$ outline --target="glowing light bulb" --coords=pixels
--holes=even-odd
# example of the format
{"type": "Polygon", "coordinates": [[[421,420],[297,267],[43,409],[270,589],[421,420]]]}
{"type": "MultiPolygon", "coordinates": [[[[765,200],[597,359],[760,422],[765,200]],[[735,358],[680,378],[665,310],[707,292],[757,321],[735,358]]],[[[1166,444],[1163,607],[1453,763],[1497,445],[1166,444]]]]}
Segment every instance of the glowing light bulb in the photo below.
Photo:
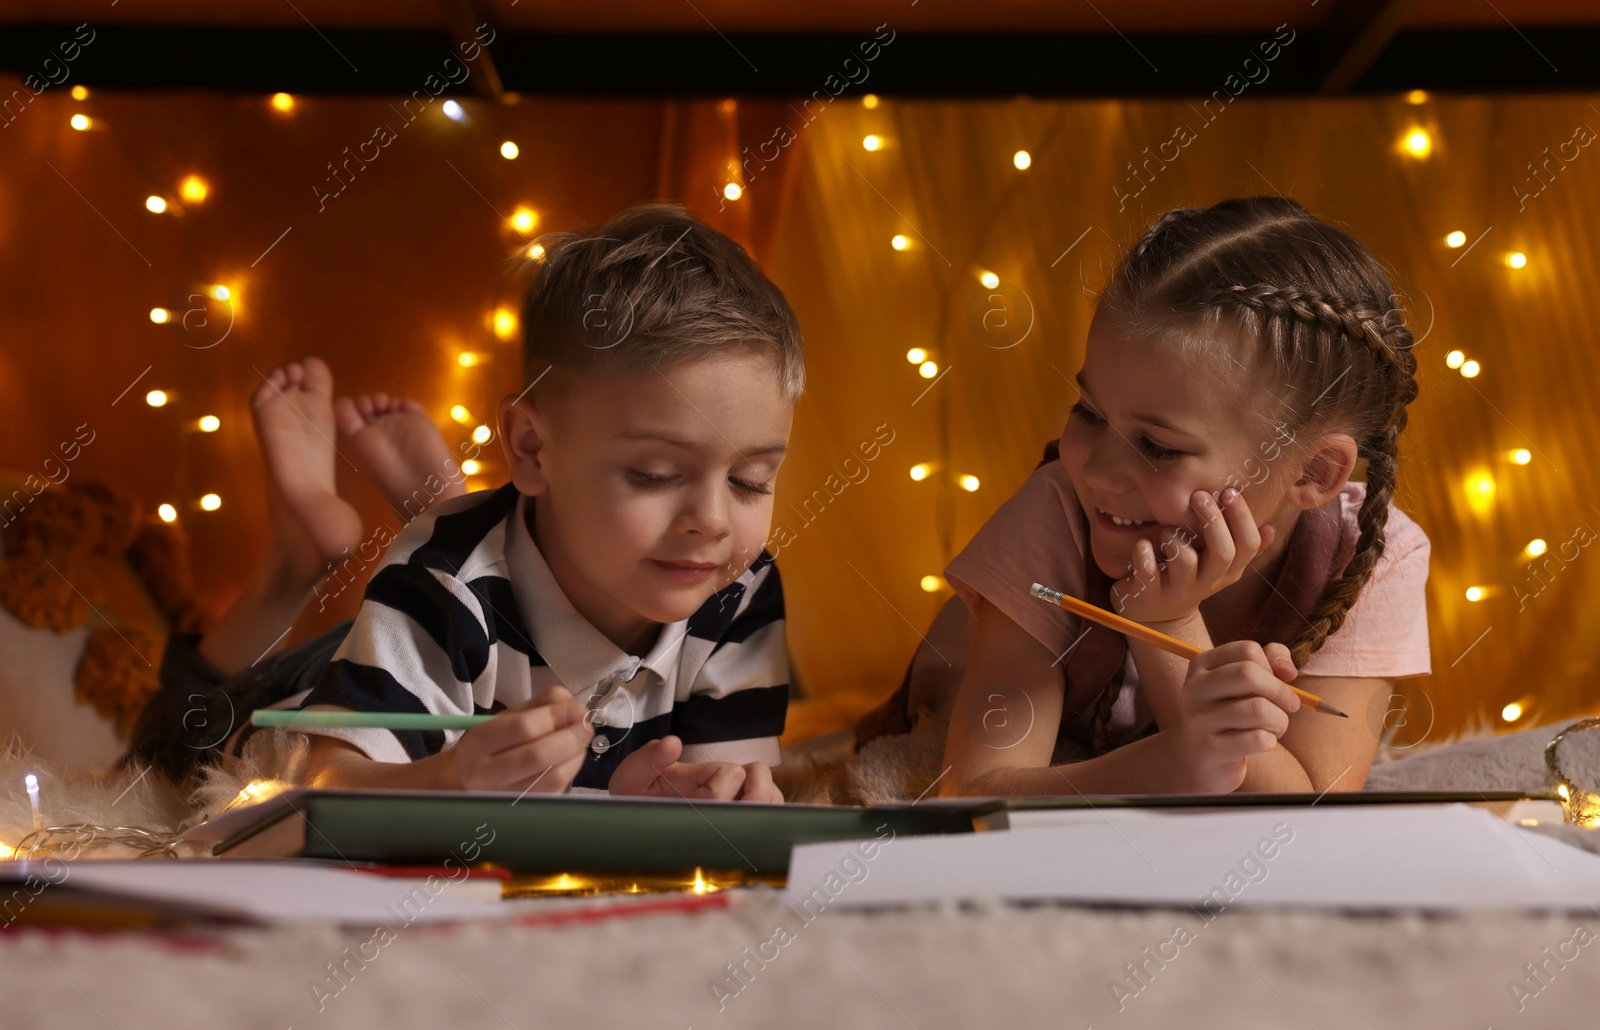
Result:
{"type": "Polygon", "coordinates": [[[1027,170],[1031,165],[1031,154],[1025,150],[1018,150],[1013,157],[1013,164],[1019,170],[1027,170]]]}
{"type": "Polygon", "coordinates": [[[450,415],[453,420],[459,423],[464,424],[472,420],[471,412],[463,405],[457,404],[450,408],[450,415]]]}
{"type": "Polygon", "coordinates": [[[743,188],[737,183],[731,182],[726,184],[723,190],[723,194],[726,199],[730,201],[735,201],[739,200],[743,192],[743,188]]]}
{"type": "Polygon", "coordinates": [[[168,403],[169,397],[165,391],[159,390],[151,390],[146,395],[146,401],[149,406],[154,407],[162,407],[168,403]]]}
{"type": "Polygon", "coordinates": [[[480,362],[480,355],[475,352],[469,351],[463,351],[458,354],[458,363],[461,367],[468,368],[477,366],[480,362]]]}
{"type": "Polygon", "coordinates": [[[163,307],[155,307],[150,310],[149,317],[152,322],[156,324],[165,324],[169,322],[171,318],[171,314],[169,310],[163,307]]]}
{"type": "Polygon", "coordinates": [[[84,115],[80,114],[75,114],[70,118],[69,123],[72,128],[78,131],[87,131],[92,125],[91,119],[84,115]]]}
{"type": "Polygon", "coordinates": [[[1502,719],[1507,722],[1513,722],[1520,718],[1523,713],[1523,709],[1521,705],[1517,703],[1510,703],[1505,706],[1501,712],[1502,719]]]}
{"type": "Polygon", "coordinates": [[[1466,241],[1466,235],[1463,231],[1457,230],[1449,233],[1445,239],[1447,246],[1453,249],[1461,247],[1466,241]]]}
{"type": "Polygon", "coordinates": [[[918,369],[919,375],[924,378],[930,379],[935,377],[938,373],[938,367],[935,361],[929,360],[922,363],[918,369]]]}
{"type": "Polygon", "coordinates": [[[1508,267],[1515,269],[1520,269],[1526,266],[1528,259],[1525,253],[1521,252],[1511,252],[1506,256],[1505,261],[1508,267]]]}
{"type": "Polygon", "coordinates": [[[270,104],[273,109],[280,113],[287,113],[293,110],[296,103],[295,99],[290,93],[279,92],[272,95],[270,100],[270,104]]]}
{"type": "Polygon", "coordinates": [[[994,273],[990,271],[986,271],[980,274],[979,279],[980,283],[987,289],[994,289],[998,286],[1000,281],[998,276],[994,273]]]}
{"type": "Polygon", "coordinates": [[[495,335],[502,340],[509,339],[516,334],[518,326],[518,318],[515,312],[505,306],[496,309],[493,315],[492,324],[495,335]]]}
{"type": "Polygon", "coordinates": [[[533,260],[542,260],[546,252],[545,248],[542,244],[534,243],[528,247],[526,253],[529,258],[533,260]]]}
{"type": "Polygon", "coordinates": [[[462,461],[460,466],[463,473],[469,476],[478,474],[481,468],[481,464],[477,460],[471,459],[467,459],[462,461]]]}
{"type": "Polygon", "coordinates": [[[442,112],[445,116],[458,123],[464,124],[468,119],[467,113],[460,103],[454,100],[447,100],[442,106],[442,112]]]}
{"type": "Polygon", "coordinates": [[[1497,486],[1493,476],[1486,471],[1480,470],[1469,476],[1466,482],[1466,501],[1475,514],[1481,517],[1487,516],[1492,510],[1496,498],[1497,486]]]}
{"type": "Polygon", "coordinates": [[[71,91],[71,98],[77,101],[82,101],[88,98],[90,94],[88,88],[82,85],[75,85],[71,91]]]}
{"type": "Polygon", "coordinates": [[[209,194],[209,187],[206,180],[197,175],[187,175],[180,183],[179,189],[180,197],[187,202],[195,204],[203,202],[209,194]]]}
{"type": "Polygon", "coordinates": [[[1465,593],[1466,599],[1471,602],[1476,602],[1481,600],[1485,595],[1483,588],[1478,586],[1470,586],[1465,593]]]}
{"type": "Polygon", "coordinates": [[[696,866],[694,879],[691,889],[696,895],[702,895],[713,889],[704,879],[700,868],[696,866]]]}
{"type": "Polygon", "coordinates": [[[177,520],[177,512],[175,507],[169,503],[163,503],[157,509],[158,515],[163,522],[171,523],[177,520]]]}
{"type": "Polygon", "coordinates": [[[1459,369],[1465,360],[1465,356],[1463,352],[1459,350],[1451,350],[1446,357],[1446,362],[1447,366],[1453,369],[1459,369]]]}
{"type": "Polygon", "coordinates": [[[1528,543],[1525,548],[1526,555],[1530,557],[1537,557],[1545,553],[1548,548],[1547,542],[1541,538],[1535,538],[1528,543]]]}
{"type": "Polygon", "coordinates": [[[932,471],[931,466],[927,463],[920,463],[911,467],[909,471],[910,478],[914,481],[920,482],[928,478],[932,471]]]}
{"type": "Polygon", "coordinates": [[[872,110],[877,108],[880,102],[878,96],[874,94],[867,94],[862,99],[862,105],[865,109],[872,110]]]}
{"type": "Polygon", "coordinates": [[[214,511],[219,509],[222,502],[220,496],[214,493],[206,493],[200,500],[200,506],[207,511],[214,511]]]}
{"type": "Polygon", "coordinates": [[[1405,151],[1415,157],[1420,158],[1428,156],[1431,151],[1432,143],[1430,136],[1425,130],[1418,128],[1410,131],[1404,139],[1403,144],[1405,151]]]}
{"type": "Polygon", "coordinates": [[[920,364],[928,359],[928,353],[925,349],[918,347],[909,349],[906,355],[907,361],[913,364],[920,364]]]}
{"type": "Polygon", "coordinates": [[[226,285],[217,284],[212,287],[210,291],[211,296],[215,299],[223,301],[229,300],[232,296],[232,290],[226,285]]]}
{"type": "Polygon", "coordinates": [[[904,251],[908,249],[910,245],[910,241],[908,237],[903,234],[895,234],[891,240],[891,246],[897,251],[904,251]]]}
{"type": "Polygon", "coordinates": [[[1569,798],[1569,789],[1564,783],[1558,785],[1557,790],[1560,797],[1565,800],[1569,798]]]}
{"type": "Polygon", "coordinates": [[[960,487],[967,492],[974,492],[978,490],[980,485],[979,479],[975,475],[967,474],[960,477],[958,481],[960,487]]]}
{"type": "Polygon", "coordinates": [[[146,197],[145,206],[148,211],[159,214],[165,212],[167,208],[167,202],[157,194],[146,197]]]}
{"type": "Polygon", "coordinates": [[[1406,94],[1406,99],[1409,104],[1414,105],[1420,105],[1426,102],[1428,98],[1427,91],[1420,89],[1413,89],[1406,94]]]}
{"type": "Polygon", "coordinates": [[[201,431],[207,433],[216,432],[220,427],[220,420],[217,416],[211,415],[202,416],[198,421],[198,426],[201,431]]]}
{"type": "Polygon", "coordinates": [[[514,211],[510,219],[511,226],[520,233],[525,233],[533,229],[538,221],[538,214],[530,208],[525,206],[519,206],[514,211]]]}
{"type": "Polygon", "coordinates": [[[516,143],[508,140],[502,143],[500,147],[500,153],[502,157],[508,160],[514,160],[520,155],[520,149],[516,143]]]}
{"type": "Polygon", "coordinates": [[[926,592],[936,592],[942,588],[944,584],[942,577],[935,575],[926,575],[921,577],[920,584],[921,588],[926,592]]]}
{"type": "Polygon", "coordinates": [[[874,134],[869,134],[863,138],[863,146],[866,151],[873,152],[879,150],[883,144],[882,138],[874,134]]]}
{"type": "Polygon", "coordinates": [[[1462,365],[1459,372],[1466,378],[1474,378],[1480,373],[1481,369],[1480,363],[1475,360],[1467,360],[1462,365]]]}
{"type": "Polygon", "coordinates": [[[480,425],[474,429],[472,436],[473,441],[480,444],[486,444],[492,437],[492,430],[486,425],[480,425]]]}
{"type": "Polygon", "coordinates": [[[1531,452],[1527,449],[1517,449],[1511,452],[1511,459],[1514,464],[1521,465],[1528,465],[1531,461],[1531,452]]]}

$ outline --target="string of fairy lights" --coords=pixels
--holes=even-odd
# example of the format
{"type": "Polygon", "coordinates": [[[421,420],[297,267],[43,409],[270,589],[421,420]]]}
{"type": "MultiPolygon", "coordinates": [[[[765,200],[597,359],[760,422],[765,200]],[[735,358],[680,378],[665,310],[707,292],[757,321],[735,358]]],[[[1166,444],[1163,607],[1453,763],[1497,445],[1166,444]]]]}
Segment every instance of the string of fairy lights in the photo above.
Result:
{"type": "MultiPolygon", "coordinates": [[[[143,208],[150,216],[182,217],[216,201],[214,187],[203,174],[192,172],[179,178],[170,191],[153,191],[144,198],[143,208]]],[[[503,227],[513,239],[513,249],[536,261],[543,257],[544,247],[528,237],[539,226],[540,214],[530,203],[515,203],[503,227]]],[[[204,299],[226,304],[230,325],[244,301],[246,276],[240,276],[193,284],[190,303],[204,299]]],[[[163,500],[157,507],[157,516],[166,523],[177,523],[185,512],[217,512],[224,500],[216,491],[197,492],[188,498],[163,500]]],[[[483,327],[498,345],[509,344],[518,337],[519,317],[513,305],[500,304],[486,314],[483,327]]],[[[450,421],[470,428],[470,439],[481,446],[493,440],[495,430],[476,415],[466,402],[452,402],[446,410],[450,421]]],[[[197,308],[181,311],[169,301],[150,307],[148,317],[151,324],[189,330],[191,316],[209,314],[197,308]]],[[[468,344],[454,347],[453,363],[461,370],[481,369],[494,357],[494,347],[468,344]]],[[[469,490],[481,489],[492,460],[481,455],[459,462],[469,490]]],[[[303,100],[291,94],[279,92],[264,100],[273,117],[292,118],[302,108],[303,100]]],[[[175,407],[181,392],[173,386],[151,386],[144,395],[145,404],[154,410],[175,407]]],[[[223,419],[214,412],[183,418],[184,430],[213,435],[224,429],[223,419]]],[[[474,117],[465,103],[453,99],[442,102],[436,116],[457,125],[467,125],[474,117]]],[[[109,129],[107,120],[78,109],[67,120],[72,130],[85,133],[109,129]]],[[[521,147],[515,139],[502,139],[495,147],[500,158],[511,163],[521,157],[521,147]]],[[[90,101],[90,89],[79,84],[70,91],[73,102],[90,101]]],[[[489,384],[478,382],[465,385],[468,391],[480,393],[489,384]]],[[[197,317],[194,323],[205,327],[204,317],[197,317]]]]}
{"type": "MultiPolygon", "coordinates": [[[[1403,98],[1413,112],[1392,148],[1403,160],[1426,162],[1435,155],[1438,127],[1426,115],[1430,97],[1426,90],[1411,90],[1403,98]]],[[[1480,517],[1492,510],[1500,482],[1494,469],[1483,463],[1468,472],[1465,482],[1468,504],[1480,517]]],[[[894,151],[892,131],[869,114],[866,127],[873,130],[862,137],[861,147],[868,155],[881,155],[894,151]]],[[[906,359],[921,379],[932,380],[939,376],[943,366],[929,348],[918,346],[906,351],[906,359]]],[[[1469,380],[1483,373],[1482,362],[1455,348],[1445,355],[1445,365],[1469,380]]],[[[940,482],[937,472],[950,466],[946,456],[915,462],[908,471],[915,483],[940,482]]],[[[1478,244],[1488,231],[1471,240],[1463,229],[1451,229],[1440,237],[1446,251],[1462,251],[1457,261],[1478,244]]],[[[1476,603],[1501,594],[1505,588],[1492,582],[1466,586],[1463,592],[1466,601],[1476,603]]],[[[1505,723],[1516,723],[1531,711],[1533,698],[1524,697],[1506,704],[1499,713],[1505,723]]],[[[912,228],[889,236],[889,249],[902,255],[920,249],[912,228]]],[[[1525,251],[1513,249],[1502,252],[1499,260],[1513,273],[1528,270],[1531,258],[1525,251]]],[[[969,471],[950,471],[947,482],[965,492],[976,492],[981,485],[978,477],[969,471]]],[[[1525,447],[1507,450],[1498,461],[1512,469],[1529,466],[1533,454],[1525,447]]],[[[1526,563],[1547,554],[1550,545],[1542,538],[1533,538],[1523,547],[1519,558],[1526,563]]],[[[1013,151],[1009,162],[1019,175],[1035,167],[1033,154],[1025,148],[1013,151]]],[[[978,268],[972,272],[983,287],[990,291],[1000,288],[1000,276],[990,269],[978,268]]],[[[933,593],[947,588],[942,576],[928,572],[919,579],[922,590],[933,593]]],[[[873,94],[861,99],[861,105],[867,112],[880,112],[882,100],[873,94]]],[[[723,192],[730,199],[738,199],[741,191],[738,182],[729,182],[723,192]]]]}

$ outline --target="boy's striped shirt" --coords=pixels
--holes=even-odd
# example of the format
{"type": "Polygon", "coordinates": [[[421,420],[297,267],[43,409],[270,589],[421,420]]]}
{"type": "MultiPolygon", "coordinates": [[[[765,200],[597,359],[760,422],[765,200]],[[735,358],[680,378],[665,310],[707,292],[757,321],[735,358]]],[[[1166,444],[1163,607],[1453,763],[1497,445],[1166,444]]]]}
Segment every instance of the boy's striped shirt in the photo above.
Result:
{"type": "MultiPolygon", "coordinates": [[[[787,702],[788,673],[781,580],[765,549],[738,580],[715,594],[687,619],[664,626],[654,648],[642,658],[626,654],[577,613],[555,581],[527,528],[532,499],[509,485],[440,503],[413,521],[394,541],[371,580],[349,634],[302,707],[446,714],[489,714],[523,702],[558,684],[595,710],[596,741],[572,785],[603,789],[621,759],[650,739],[675,734],[685,742],[683,761],[777,762],[787,702]]],[[[401,762],[428,757],[458,740],[464,731],[401,731],[327,728],[307,731],[343,738],[376,761],[401,762]]]]}

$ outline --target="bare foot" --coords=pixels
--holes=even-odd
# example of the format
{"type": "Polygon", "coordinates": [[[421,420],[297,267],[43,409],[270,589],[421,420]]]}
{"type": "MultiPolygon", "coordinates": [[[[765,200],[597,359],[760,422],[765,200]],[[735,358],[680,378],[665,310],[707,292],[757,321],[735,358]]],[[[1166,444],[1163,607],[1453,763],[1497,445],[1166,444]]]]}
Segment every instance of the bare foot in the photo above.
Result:
{"type": "Polygon", "coordinates": [[[437,502],[466,493],[463,476],[434,423],[419,404],[380,393],[351,398],[340,397],[333,408],[341,441],[365,474],[374,483],[397,512],[409,520],[437,502]]]}
{"type": "Polygon", "coordinates": [[[328,563],[341,560],[349,549],[359,546],[363,527],[358,512],[336,493],[334,471],[335,454],[331,372],[323,361],[313,357],[273,370],[252,397],[252,416],[268,473],[269,509],[275,535],[273,558],[281,562],[289,586],[308,590],[326,571],[328,563]]]}

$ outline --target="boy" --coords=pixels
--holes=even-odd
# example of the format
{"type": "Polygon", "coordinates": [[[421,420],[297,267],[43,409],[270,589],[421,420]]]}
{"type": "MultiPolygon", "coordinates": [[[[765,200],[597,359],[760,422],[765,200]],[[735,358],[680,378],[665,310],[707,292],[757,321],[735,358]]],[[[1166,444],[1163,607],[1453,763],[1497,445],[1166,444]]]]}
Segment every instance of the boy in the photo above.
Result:
{"type": "Polygon", "coordinates": [[[522,311],[527,389],[501,402],[498,422],[512,483],[438,503],[399,534],[371,580],[352,628],[302,708],[498,715],[469,731],[316,730],[309,775],[315,785],[560,792],[573,788],[672,797],[782,801],[770,774],[785,716],[788,674],[781,583],[763,544],[770,527],[773,488],[804,379],[799,326],[785,299],[738,245],[676,208],[648,204],[630,209],[596,230],[547,238],[522,311]]]}

